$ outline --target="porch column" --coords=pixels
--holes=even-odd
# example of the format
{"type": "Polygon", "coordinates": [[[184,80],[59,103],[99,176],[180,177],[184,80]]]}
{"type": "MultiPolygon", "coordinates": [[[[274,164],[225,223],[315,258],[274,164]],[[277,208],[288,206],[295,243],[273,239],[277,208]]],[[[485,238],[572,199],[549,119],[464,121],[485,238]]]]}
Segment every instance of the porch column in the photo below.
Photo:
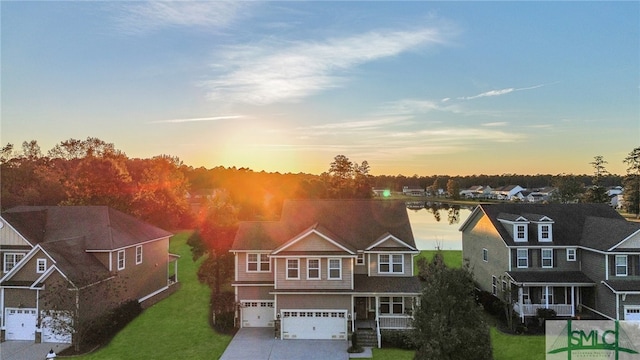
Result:
{"type": "Polygon", "coordinates": [[[519,309],[521,320],[521,322],[525,323],[524,322],[524,314],[523,295],[523,289],[520,285],[520,287],[518,287],[518,299],[519,309]]]}
{"type": "Polygon", "coordinates": [[[575,317],[575,310],[576,306],[575,301],[575,287],[573,286],[571,286],[571,300],[572,308],[571,306],[572,311],[571,315],[573,316],[571,317],[575,317]]]}
{"type": "Polygon", "coordinates": [[[548,298],[549,292],[549,287],[547,286],[545,286],[545,308],[548,309],[549,307],[549,296],[548,298]]]}
{"type": "Polygon", "coordinates": [[[178,280],[178,263],[177,258],[174,262],[174,271],[175,281],[177,284],[178,280]]]}

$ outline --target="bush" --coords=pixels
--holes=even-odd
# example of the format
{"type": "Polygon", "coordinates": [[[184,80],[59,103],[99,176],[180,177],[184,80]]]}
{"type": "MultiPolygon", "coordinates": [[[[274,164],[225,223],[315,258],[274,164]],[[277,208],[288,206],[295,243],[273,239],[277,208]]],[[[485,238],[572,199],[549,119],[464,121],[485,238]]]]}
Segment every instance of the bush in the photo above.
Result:
{"type": "Polygon", "coordinates": [[[350,353],[360,353],[364,352],[364,350],[358,343],[357,333],[354,332],[351,336],[351,338],[352,346],[347,349],[347,352],[350,353]]]}
{"type": "Polygon", "coordinates": [[[381,330],[382,343],[383,347],[391,347],[410,350],[414,350],[418,347],[414,340],[412,332],[404,330],[381,330]]]}
{"type": "Polygon", "coordinates": [[[136,300],[129,300],[113,310],[101,316],[91,323],[82,340],[83,345],[93,346],[107,343],[112,338],[130,322],[143,312],[140,303],[136,300]]]}

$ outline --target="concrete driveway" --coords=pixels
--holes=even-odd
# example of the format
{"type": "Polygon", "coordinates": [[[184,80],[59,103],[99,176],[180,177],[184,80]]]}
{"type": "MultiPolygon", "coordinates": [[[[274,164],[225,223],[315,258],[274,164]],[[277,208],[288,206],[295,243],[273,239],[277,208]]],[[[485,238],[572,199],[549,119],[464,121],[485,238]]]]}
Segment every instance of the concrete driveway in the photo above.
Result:
{"type": "Polygon", "coordinates": [[[46,343],[35,343],[32,341],[8,341],[0,343],[0,359],[5,360],[43,360],[52,348],[57,354],[71,345],[68,344],[46,343]]]}
{"type": "Polygon", "coordinates": [[[273,328],[241,328],[236,334],[222,356],[220,360],[298,360],[302,359],[309,360],[349,360],[349,354],[347,353],[348,343],[346,340],[342,341],[338,340],[284,340],[274,339],[274,332],[273,328]]]}

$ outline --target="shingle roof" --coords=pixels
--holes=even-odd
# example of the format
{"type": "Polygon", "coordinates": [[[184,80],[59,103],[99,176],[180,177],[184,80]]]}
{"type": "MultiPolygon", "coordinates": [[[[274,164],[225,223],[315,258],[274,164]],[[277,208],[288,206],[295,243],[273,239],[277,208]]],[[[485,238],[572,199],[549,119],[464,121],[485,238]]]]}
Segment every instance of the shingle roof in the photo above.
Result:
{"type": "Polygon", "coordinates": [[[171,236],[171,233],[139,220],[134,217],[105,206],[19,206],[8,210],[3,213],[3,217],[32,244],[52,242],[81,237],[85,238],[86,250],[111,250],[134,245],[143,242],[171,236]]]}
{"type": "Polygon", "coordinates": [[[506,273],[517,283],[536,283],[559,284],[588,284],[595,285],[595,282],[586,275],[580,271],[511,271],[506,273]]]}
{"type": "MultiPolygon", "coordinates": [[[[537,241],[536,228],[536,223],[529,224],[529,243],[515,243],[504,225],[497,219],[501,217],[505,219],[520,215],[526,218],[529,214],[536,214],[532,220],[541,216],[548,216],[554,223],[552,227],[553,245],[566,246],[579,246],[584,239],[591,246],[605,246],[609,243],[616,243],[622,239],[615,240],[610,237],[600,238],[598,241],[584,235],[592,236],[589,232],[585,233],[587,228],[591,229],[595,217],[602,231],[609,229],[613,231],[624,219],[617,211],[606,204],[520,204],[503,203],[499,204],[482,204],[478,206],[477,211],[484,212],[492,223],[508,246],[523,245],[529,245],[537,241]]],[[[470,221],[471,216],[461,227],[462,230],[470,221]]]]}
{"type": "Polygon", "coordinates": [[[288,200],[284,202],[280,221],[270,222],[241,222],[232,247],[233,250],[271,250],[275,249],[316,224],[320,232],[325,229],[338,239],[333,239],[340,242],[345,246],[351,249],[363,250],[382,235],[388,233],[400,239],[409,245],[415,247],[415,243],[408,216],[405,203],[400,201],[350,200],[288,200]]]}
{"type": "Polygon", "coordinates": [[[421,291],[421,285],[418,277],[399,277],[395,276],[393,277],[389,276],[383,277],[372,277],[362,274],[354,274],[354,292],[361,293],[408,293],[419,294],[421,291]]]}
{"type": "Polygon", "coordinates": [[[605,251],[614,246],[632,234],[640,230],[640,223],[628,221],[624,219],[616,220],[593,217],[588,217],[585,222],[584,230],[582,236],[581,244],[588,247],[605,251]]]}
{"type": "Polygon", "coordinates": [[[604,282],[612,289],[618,292],[638,292],[640,288],[640,280],[630,280],[624,279],[626,280],[608,280],[604,282]]]}

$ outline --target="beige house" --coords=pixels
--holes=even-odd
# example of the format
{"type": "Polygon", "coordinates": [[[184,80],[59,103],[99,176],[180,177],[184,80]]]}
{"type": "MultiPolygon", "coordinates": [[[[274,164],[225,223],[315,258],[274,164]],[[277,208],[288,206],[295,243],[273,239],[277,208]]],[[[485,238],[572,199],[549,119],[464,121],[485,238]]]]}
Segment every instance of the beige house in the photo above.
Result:
{"type": "Polygon", "coordinates": [[[347,200],[300,200],[285,201],[280,220],[273,222],[241,222],[231,251],[235,254],[235,279],[233,283],[238,306],[237,319],[240,327],[275,327],[276,336],[282,339],[327,339],[346,340],[350,332],[359,331],[363,337],[372,336],[379,347],[381,329],[411,329],[413,310],[420,292],[420,282],[413,272],[413,257],[420,252],[416,248],[405,204],[393,201],[347,200]]]}

